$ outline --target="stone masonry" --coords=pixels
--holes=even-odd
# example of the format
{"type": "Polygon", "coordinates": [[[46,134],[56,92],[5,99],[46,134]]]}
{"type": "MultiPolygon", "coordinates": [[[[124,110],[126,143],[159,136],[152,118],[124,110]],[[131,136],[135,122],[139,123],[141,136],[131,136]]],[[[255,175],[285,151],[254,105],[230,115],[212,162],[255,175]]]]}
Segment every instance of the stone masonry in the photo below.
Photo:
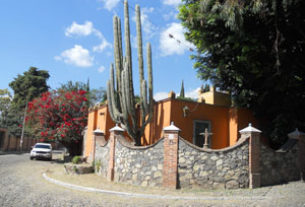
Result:
{"type": "Polygon", "coordinates": [[[125,140],[122,134],[123,130],[117,126],[111,129],[110,139],[107,143],[103,134],[95,134],[95,172],[107,178],[111,181],[122,182],[135,185],[146,186],[161,186],[173,189],[179,188],[187,188],[196,187],[208,189],[220,189],[255,188],[264,185],[271,185],[295,180],[299,180],[302,175],[301,171],[304,167],[300,161],[305,150],[298,149],[303,147],[304,142],[294,139],[290,139],[280,150],[276,151],[270,149],[260,143],[259,130],[250,125],[246,128],[240,131],[241,137],[238,142],[234,146],[218,150],[200,148],[179,137],[179,129],[172,124],[168,127],[164,128],[164,138],[152,145],[139,147],[133,146],[125,140]]]}
{"type": "Polygon", "coordinates": [[[116,145],[115,169],[114,180],[118,182],[122,182],[131,184],[135,185],[148,186],[159,186],[162,184],[163,154],[163,144],[164,140],[162,139],[153,145],[145,147],[128,146],[123,142],[123,138],[119,138],[116,145]]]}
{"type": "Polygon", "coordinates": [[[188,187],[192,187],[196,186],[208,189],[224,189],[247,188],[249,184],[248,173],[249,169],[249,165],[248,158],[249,160],[248,146],[249,144],[248,139],[243,139],[236,145],[230,148],[219,150],[205,150],[189,143],[180,137],[179,146],[179,155],[178,174],[181,188],[188,187]]]}
{"type": "Polygon", "coordinates": [[[261,160],[260,164],[261,174],[261,184],[265,186],[266,185],[271,185],[285,183],[291,181],[297,180],[300,178],[298,166],[296,157],[298,157],[297,152],[297,145],[294,145],[291,149],[286,152],[275,151],[264,145],[261,145],[261,160]]]}

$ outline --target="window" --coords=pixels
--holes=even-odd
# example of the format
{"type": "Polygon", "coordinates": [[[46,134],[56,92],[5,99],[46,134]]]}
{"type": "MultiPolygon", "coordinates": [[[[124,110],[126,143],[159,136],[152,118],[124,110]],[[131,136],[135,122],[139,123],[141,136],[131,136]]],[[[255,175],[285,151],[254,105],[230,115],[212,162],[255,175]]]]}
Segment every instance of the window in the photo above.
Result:
{"type": "MultiPolygon", "coordinates": [[[[210,131],[211,133],[211,122],[209,121],[198,120],[194,120],[193,123],[193,144],[200,147],[203,147],[204,141],[204,135],[201,135],[199,134],[204,132],[207,127],[209,133],[210,131]]],[[[212,135],[210,135],[208,139],[209,149],[211,146],[212,135]]]]}

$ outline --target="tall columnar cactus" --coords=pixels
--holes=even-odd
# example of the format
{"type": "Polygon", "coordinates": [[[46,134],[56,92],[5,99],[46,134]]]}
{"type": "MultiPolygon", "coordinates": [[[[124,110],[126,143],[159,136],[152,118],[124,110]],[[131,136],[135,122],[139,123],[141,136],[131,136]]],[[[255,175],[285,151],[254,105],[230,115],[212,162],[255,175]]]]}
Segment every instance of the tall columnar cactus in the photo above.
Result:
{"type": "Polygon", "coordinates": [[[141,145],[141,137],[147,124],[150,122],[153,114],[153,95],[152,72],[151,46],[148,42],[147,47],[147,57],[148,79],[148,98],[147,95],[147,83],[144,77],[143,55],[142,42],[142,37],[140,15],[140,7],[136,5],[136,23],[137,39],[138,57],[140,89],[140,108],[138,112],[136,105],[133,85],[132,72],[132,59],[130,39],[129,14],[127,1],[124,1],[124,8],[125,52],[125,57],[123,57],[121,26],[120,19],[115,15],[113,19],[114,41],[114,48],[115,66],[111,63],[111,68],[110,79],[107,83],[107,90],[108,106],[111,117],[114,122],[122,124],[127,131],[130,137],[134,140],[136,145],[141,145]],[[114,66],[117,73],[114,76],[114,66]]]}

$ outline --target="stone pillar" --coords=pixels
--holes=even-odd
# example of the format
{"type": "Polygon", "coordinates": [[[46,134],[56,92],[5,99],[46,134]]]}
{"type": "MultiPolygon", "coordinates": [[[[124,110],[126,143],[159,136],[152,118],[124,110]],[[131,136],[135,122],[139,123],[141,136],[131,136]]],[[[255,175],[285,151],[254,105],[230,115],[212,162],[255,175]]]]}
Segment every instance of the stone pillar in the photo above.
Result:
{"type": "Polygon", "coordinates": [[[300,170],[300,176],[302,181],[305,182],[305,136],[304,133],[301,137],[300,135],[299,144],[299,148],[298,159],[300,170]]]}
{"type": "Polygon", "coordinates": [[[108,167],[107,178],[109,181],[113,181],[114,177],[114,173],[115,159],[115,150],[116,140],[117,136],[122,135],[122,133],[125,131],[117,125],[116,126],[110,129],[110,133],[109,146],[110,146],[109,157],[108,167]]]}
{"type": "Polygon", "coordinates": [[[165,187],[175,189],[177,188],[178,180],[177,181],[178,169],[178,151],[179,133],[180,129],[175,126],[174,127],[173,121],[170,126],[166,127],[163,129],[164,133],[164,156],[163,171],[162,175],[163,181],[163,187],[165,187]]]}
{"type": "Polygon", "coordinates": [[[290,139],[294,139],[298,140],[298,157],[297,159],[298,165],[300,172],[300,179],[304,181],[305,181],[305,133],[300,131],[297,128],[295,131],[288,134],[288,136],[290,139]]]}
{"type": "Polygon", "coordinates": [[[98,140],[103,139],[104,139],[104,132],[102,130],[98,129],[97,129],[93,131],[93,143],[92,156],[92,160],[94,163],[95,159],[95,155],[97,143],[98,140]]]}
{"type": "Polygon", "coordinates": [[[254,188],[260,187],[261,183],[260,164],[260,135],[261,131],[253,127],[252,127],[250,123],[249,126],[239,131],[240,132],[242,137],[249,137],[249,188],[253,189],[254,188]]]}

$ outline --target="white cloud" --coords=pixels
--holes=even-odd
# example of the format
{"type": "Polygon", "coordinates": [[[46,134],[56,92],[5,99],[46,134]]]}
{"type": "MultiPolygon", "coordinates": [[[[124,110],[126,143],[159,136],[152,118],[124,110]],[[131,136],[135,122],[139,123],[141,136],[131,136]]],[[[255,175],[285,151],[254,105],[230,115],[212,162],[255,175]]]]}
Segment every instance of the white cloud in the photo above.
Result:
{"type": "MultiPolygon", "coordinates": [[[[200,89],[200,87],[197,88],[193,90],[190,90],[185,93],[185,97],[187,97],[197,100],[198,98],[198,93],[200,89]]],[[[155,101],[157,101],[168,98],[168,96],[169,92],[159,92],[155,94],[154,93],[154,97],[155,101]]],[[[181,94],[177,93],[176,92],[176,97],[177,97],[181,94]]]]}
{"type": "Polygon", "coordinates": [[[83,24],[79,24],[75,22],[71,23],[73,24],[67,28],[66,27],[65,34],[65,35],[70,37],[74,35],[79,36],[87,36],[92,34],[95,30],[93,26],[93,23],[89,21],[87,21],[83,24]]]}
{"type": "Polygon", "coordinates": [[[154,93],[154,97],[155,101],[158,101],[163,99],[168,98],[168,93],[166,92],[159,92],[155,94],[154,93]]]}
{"type": "MultiPolygon", "coordinates": [[[[144,34],[145,32],[145,37],[150,38],[154,35],[157,29],[157,27],[150,22],[149,19],[148,14],[153,12],[154,10],[154,8],[152,7],[146,8],[148,7],[145,7],[141,9],[141,25],[143,29],[144,34]]],[[[135,23],[136,20],[136,18],[134,15],[132,19],[135,23]]]]}
{"type": "Polygon", "coordinates": [[[178,6],[181,2],[181,0],[164,0],[163,3],[163,4],[173,6],[178,6]]]}
{"type": "Polygon", "coordinates": [[[104,7],[108,10],[111,11],[115,6],[116,8],[117,4],[121,1],[119,0],[99,0],[104,3],[104,7]]]}
{"type": "Polygon", "coordinates": [[[106,68],[103,66],[101,66],[98,68],[98,72],[102,73],[106,68]]]}
{"type": "Polygon", "coordinates": [[[186,31],[182,26],[181,24],[177,23],[171,23],[168,28],[163,31],[160,36],[160,43],[161,55],[164,56],[173,55],[175,54],[180,55],[184,54],[184,52],[190,48],[195,47],[191,43],[185,40],[184,33],[186,31]],[[170,38],[169,34],[174,36],[174,38],[170,38]],[[178,40],[179,41],[181,42],[179,44],[178,40]]]}
{"type": "Polygon", "coordinates": [[[105,38],[100,39],[102,40],[101,44],[93,47],[93,51],[96,52],[101,52],[108,47],[109,47],[111,48],[112,46],[108,41],[107,42],[105,38]]]}
{"type": "Polygon", "coordinates": [[[90,52],[86,49],[84,48],[80,45],[74,45],[74,47],[70,49],[63,51],[60,56],[55,56],[54,59],[58,61],[63,61],[67,64],[71,64],[76,66],[79,67],[89,67],[93,65],[93,62],[94,58],[90,56],[90,52]]]}
{"type": "Polygon", "coordinates": [[[69,37],[76,36],[88,36],[92,34],[99,38],[101,40],[101,44],[93,47],[93,51],[96,52],[101,52],[108,47],[110,48],[112,47],[111,43],[108,42],[100,31],[95,28],[94,27],[92,22],[88,21],[87,21],[83,24],[79,24],[75,22],[71,23],[73,24],[67,28],[66,27],[65,35],[69,37]]]}
{"type": "Polygon", "coordinates": [[[198,93],[200,89],[200,87],[197,88],[193,90],[189,91],[188,90],[185,94],[185,97],[188,97],[194,99],[198,99],[198,93]]]}

